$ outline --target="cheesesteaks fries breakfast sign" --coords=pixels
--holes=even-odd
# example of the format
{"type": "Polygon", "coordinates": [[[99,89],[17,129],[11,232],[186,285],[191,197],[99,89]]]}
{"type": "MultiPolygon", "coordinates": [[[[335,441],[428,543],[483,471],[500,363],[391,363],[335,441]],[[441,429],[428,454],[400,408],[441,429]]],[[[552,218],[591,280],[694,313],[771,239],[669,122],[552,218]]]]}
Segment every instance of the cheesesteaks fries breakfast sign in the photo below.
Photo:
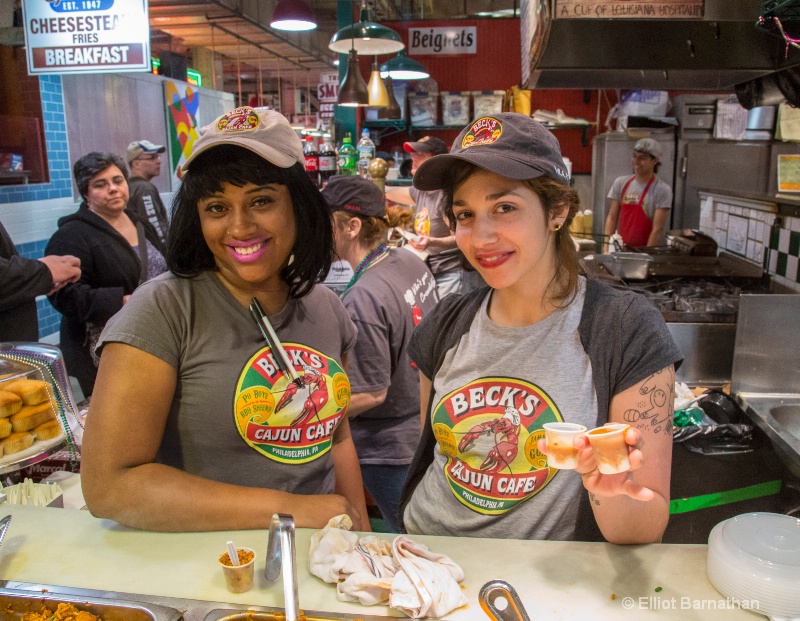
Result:
{"type": "Polygon", "coordinates": [[[237,429],[247,444],[270,459],[283,463],[298,464],[313,461],[330,450],[334,431],[343,417],[350,400],[350,383],[344,371],[337,362],[316,350],[300,344],[284,343],[284,347],[300,379],[293,381],[284,375],[277,365],[273,352],[266,346],[249,360],[241,374],[234,398],[234,416],[237,429]]]}
{"type": "Polygon", "coordinates": [[[150,69],[150,44],[147,0],[23,0],[24,31],[29,74],[94,73],[112,71],[141,71],[150,69]]]}

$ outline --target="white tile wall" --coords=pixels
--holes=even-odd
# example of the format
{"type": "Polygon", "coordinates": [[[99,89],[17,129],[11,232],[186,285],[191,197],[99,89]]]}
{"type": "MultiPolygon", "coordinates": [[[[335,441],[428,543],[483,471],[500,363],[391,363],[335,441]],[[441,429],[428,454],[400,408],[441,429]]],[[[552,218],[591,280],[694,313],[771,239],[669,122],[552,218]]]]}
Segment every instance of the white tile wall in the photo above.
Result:
{"type": "Polygon", "coordinates": [[[69,198],[54,199],[29,202],[0,204],[0,218],[15,244],[20,244],[34,242],[50,238],[57,229],[57,222],[60,217],[75,212],[78,205],[69,198]]]}

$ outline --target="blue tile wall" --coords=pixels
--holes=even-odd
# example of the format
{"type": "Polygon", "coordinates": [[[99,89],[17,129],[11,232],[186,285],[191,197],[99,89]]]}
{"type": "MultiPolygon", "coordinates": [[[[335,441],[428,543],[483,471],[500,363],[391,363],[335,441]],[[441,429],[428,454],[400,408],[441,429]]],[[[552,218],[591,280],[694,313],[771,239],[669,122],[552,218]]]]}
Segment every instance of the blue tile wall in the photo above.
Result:
{"type": "Polygon", "coordinates": [[[0,204],[15,203],[59,198],[72,196],[68,145],[61,75],[39,76],[39,82],[42,104],[47,155],[50,177],[50,183],[0,187],[0,204]]]}
{"type": "MultiPolygon", "coordinates": [[[[56,311],[47,299],[43,297],[36,301],[40,339],[44,337],[59,331],[61,319],[62,315],[56,311]]],[[[34,242],[26,243],[16,245],[16,249],[22,257],[35,260],[43,256],[48,240],[42,240],[34,242]]]]}

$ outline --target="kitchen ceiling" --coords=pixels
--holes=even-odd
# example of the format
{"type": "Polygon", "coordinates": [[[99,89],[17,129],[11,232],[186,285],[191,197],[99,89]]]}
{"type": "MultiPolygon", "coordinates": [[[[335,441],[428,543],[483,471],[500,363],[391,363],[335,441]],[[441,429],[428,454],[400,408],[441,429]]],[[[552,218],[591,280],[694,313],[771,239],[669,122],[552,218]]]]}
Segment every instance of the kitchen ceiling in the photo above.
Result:
{"type": "MultiPolygon", "coordinates": [[[[149,0],[152,55],[157,57],[166,51],[186,56],[193,67],[193,48],[202,47],[212,50],[215,58],[221,58],[225,85],[216,89],[236,92],[240,81],[251,85],[257,83],[260,70],[263,81],[282,77],[302,86],[317,84],[320,73],[337,70],[334,64],[337,55],[328,49],[328,43],[337,29],[337,6],[343,3],[345,12],[350,4],[357,22],[361,0],[309,0],[318,22],[318,29],[302,33],[293,33],[275,30],[268,26],[276,0],[149,0]]],[[[381,23],[401,20],[478,18],[493,12],[498,15],[518,16],[518,0],[461,0],[457,1],[411,0],[368,0],[373,20],[381,23]]],[[[379,58],[382,63],[391,56],[379,58]]]]}

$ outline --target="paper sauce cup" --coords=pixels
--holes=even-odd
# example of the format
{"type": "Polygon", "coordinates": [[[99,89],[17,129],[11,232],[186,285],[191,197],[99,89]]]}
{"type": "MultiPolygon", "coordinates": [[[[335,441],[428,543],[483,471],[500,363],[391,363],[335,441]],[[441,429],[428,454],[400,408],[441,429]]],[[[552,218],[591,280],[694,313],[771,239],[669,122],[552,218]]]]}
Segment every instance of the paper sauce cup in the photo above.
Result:
{"type": "Polygon", "coordinates": [[[587,427],[577,424],[560,422],[562,423],[545,423],[543,427],[545,431],[547,444],[547,462],[549,467],[559,469],[576,469],[578,462],[579,450],[573,447],[573,441],[576,436],[586,433],[587,427]]]}
{"type": "Polygon", "coordinates": [[[248,591],[253,586],[255,558],[255,551],[246,547],[238,547],[237,551],[253,554],[249,562],[238,566],[233,566],[229,564],[229,555],[227,551],[223,552],[218,559],[223,571],[228,590],[233,593],[242,593],[248,591]]]}
{"type": "Polygon", "coordinates": [[[631,466],[628,456],[629,448],[625,442],[624,437],[630,426],[617,423],[613,423],[590,430],[586,435],[592,447],[598,469],[603,474],[614,474],[629,471],[631,466]]]}

